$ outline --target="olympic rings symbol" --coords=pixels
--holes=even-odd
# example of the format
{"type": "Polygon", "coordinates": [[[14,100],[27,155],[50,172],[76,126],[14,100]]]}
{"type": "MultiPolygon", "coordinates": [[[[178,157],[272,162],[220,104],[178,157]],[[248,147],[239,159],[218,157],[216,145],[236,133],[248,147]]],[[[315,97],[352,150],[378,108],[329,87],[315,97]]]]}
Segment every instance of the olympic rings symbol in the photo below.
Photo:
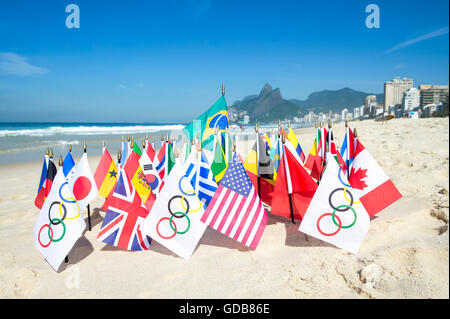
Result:
{"type": "Polygon", "coordinates": [[[357,214],[352,205],[361,203],[359,202],[361,201],[355,202],[353,196],[349,190],[345,188],[337,188],[332,191],[329,196],[329,204],[333,209],[333,213],[325,213],[320,216],[316,222],[316,226],[320,234],[324,236],[330,237],[335,235],[342,229],[348,229],[352,227],[356,224],[357,220],[357,214]],[[337,226],[337,230],[333,232],[329,233],[324,232],[320,227],[320,221],[327,216],[331,216],[332,221],[335,226],[337,226]],[[336,212],[345,212],[349,210],[352,211],[354,218],[352,222],[347,225],[343,225],[341,220],[337,214],[336,216],[336,212]],[[342,190],[344,194],[345,199],[349,202],[349,205],[345,204],[336,206],[335,207],[332,201],[333,196],[336,192],[342,190]],[[347,193],[349,196],[348,198],[347,193]]]}
{"type": "Polygon", "coordinates": [[[65,186],[63,185],[68,185],[68,182],[67,181],[65,182],[60,186],[59,191],[59,195],[62,200],[67,203],[76,203],[76,200],[75,199],[71,200],[70,199],[66,199],[63,197],[61,192],[63,187],[65,186]]]}
{"type": "Polygon", "coordinates": [[[340,167],[339,166],[338,176],[339,180],[345,187],[349,187],[351,188],[353,187],[349,184],[344,183],[344,182],[341,177],[341,175],[342,171],[340,167]]]}
{"type": "Polygon", "coordinates": [[[81,212],[80,207],[78,203],[75,198],[71,197],[67,198],[63,198],[61,194],[61,188],[68,182],[66,182],[60,187],[59,191],[60,197],[62,201],[53,201],[48,210],[48,214],[49,222],[48,224],[44,224],[40,229],[38,233],[38,241],[42,248],[46,248],[50,246],[52,242],[57,242],[61,241],[64,237],[66,233],[66,226],[63,220],[75,220],[81,216],[81,212]],[[76,203],[78,208],[78,215],[71,217],[67,217],[67,209],[63,202],[70,203],[76,203]],[[59,238],[54,238],[54,232],[51,226],[57,226],[62,225],[62,233],[59,238]],[[41,240],[41,232],[46,228],[48,228],[48,235],[49,241],[45,245],[41,240]],[[51,213],[52,209],[54,205],[58,205],[58,211],[61,218],[52,218],[51,213]]]}
{"type": "MultiPolygon", "coordinates": [[[[198,197],[197,198],[199,202],[198,208],[194,210],[190,210],[185,207],[183,203],[185,199],[185,195],[184,194],[181,198],[181,205],[183,208],[184,209],[190,213],[195,213],[199,211],[200,211],[201,207],[202,207],[202,203],[198,197]]],[[[188,194],[195,195],[195,191],[192,190],[188,192],[190,193],[188,194]]]]}
{"type": "MultiPolygon", "coordinates": [[[[344,187],[343,193],[345,198],[349,203],[351,202],[349,198],[348,199],[347,194],[348,190],[347,192],[347,187],[344,187]]],[[[361,203],[360,200],[356,202],[353,202],[353,204],[359,204],[361,203]]]]}
{"type": "Polygon", "coordinates": [[[183,190],[182,186],[181,185],[182,182],[184,178],[185,178],[189,177],[185,175],[179,180],[178,187],[179,185],[179,189],[183,195],[188,196],[194,196],[195,194],[195,192],[189,194],[183,190]]]}
{"type": "Polygon", "coordinates": [[[171,216],[169,217],[164,217],[159,220],[156,225],[156,231],[159,236],[164,239],[170,239],[174,238],[177,234],[181,235],[185,234],[190,230],[191,223],[188,213],[195,213],[199,211],[202,207],[202,203],[198,197],[197,198],[199,202],[198,208],[191,210],[191,206],[189,202],[186,197],[188,197],[196,195],[195,191],[193,190],[184,191],[182,188],[181,183],[183,179],[189,177],[185,175],[180,180],[178,185],[180,191],[183,195],[178,195],[172,196],[168,202],[168,211],[171,216]],[[159,229],[161,222],[168,220],[170,227],[174,233],[169,236],[162,235],[159,229]],[[185,217],[187,221],[187,227],[183,230],[179,230],[175,222],[176,219],[180,219],[185,217]],[[184,211],[173,211],[172,206],[173,201],[178,198],[180,199],[180,205],[184,211]]]}

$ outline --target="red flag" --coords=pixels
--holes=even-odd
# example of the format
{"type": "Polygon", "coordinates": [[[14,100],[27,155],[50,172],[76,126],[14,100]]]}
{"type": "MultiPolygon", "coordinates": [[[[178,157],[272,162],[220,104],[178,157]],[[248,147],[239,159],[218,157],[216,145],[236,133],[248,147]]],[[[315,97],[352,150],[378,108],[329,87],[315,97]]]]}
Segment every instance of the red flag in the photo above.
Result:
{"type": "Polygon", "coordinates": [[[150,141],[147,140],[146,147],[145,146],[145,151],[147,154],[149,158],[152,162],[153,164],[156,153],[155,150],[150,142],[150,141]]]}
{"type": "Polygon", "coordinates": [[[291,217],[289,199],[289,193],[291,193],[294,219],[298,220],[302,219],[318,186],[302,166],[299,160],[293,155],[294,150],[290,142],[286,142],[277,176],[274,192],[272,194],[272,208],[271,213],[277,215],[289,218],[291,217]],[[286,163],[287,161],[288,170],[286,168],[286,163]],[[287,170],[290,174],[286,174],[287,170]]]}
{"type": "Polygon", "coordinates": [[[127,159],[125,166],[123,167],[126,174],[130,180],[134,187],[141,198],[145,206],[150,210],[153,204],[156,199],[146,179],[144,172],[140,166],[139,161],[140,155],[133,151],[132,153],[127,159]]]}
{"type": "Polygon", "coordinates": [[[320,178],[322,170],[322,159],[320,156],[316,156],[314,159],[314,160],[311,171],[311,177],[317,180],[320,180],[320,178]]]}

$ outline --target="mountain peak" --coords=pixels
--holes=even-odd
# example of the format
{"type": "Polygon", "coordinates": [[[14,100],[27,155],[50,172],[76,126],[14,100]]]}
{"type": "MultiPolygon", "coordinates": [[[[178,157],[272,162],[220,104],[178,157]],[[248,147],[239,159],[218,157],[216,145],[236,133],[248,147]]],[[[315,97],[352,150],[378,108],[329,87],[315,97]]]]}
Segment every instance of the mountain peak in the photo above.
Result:
{"type": "Polygon", "coordinates": [[[273,90],[270,84],[268,83],[266,83],[261,91],[259,95],[260,97],[269,93],[273,91],[273,90]]]}

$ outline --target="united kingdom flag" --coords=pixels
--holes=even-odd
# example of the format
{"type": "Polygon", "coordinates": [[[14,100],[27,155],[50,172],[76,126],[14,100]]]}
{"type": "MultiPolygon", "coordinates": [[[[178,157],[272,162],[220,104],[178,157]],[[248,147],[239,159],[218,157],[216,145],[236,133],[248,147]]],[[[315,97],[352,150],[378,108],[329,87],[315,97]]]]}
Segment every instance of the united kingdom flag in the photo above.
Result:
{"type": "Polygon", "coordinates": [[[98,240],[110,245],[115,246],[127,250],[135,251],[146,250],[150,249],[151,238],[142,234],[140,228],[141,222],[149,215],[149,210],[144,206],[140,197],[134,188],[131,182],[125,173],[122,167],[119,168],[119,176],[113,193],[106,199],[105,206],[107,209],[105,217],[97,238],[98,240]]]}

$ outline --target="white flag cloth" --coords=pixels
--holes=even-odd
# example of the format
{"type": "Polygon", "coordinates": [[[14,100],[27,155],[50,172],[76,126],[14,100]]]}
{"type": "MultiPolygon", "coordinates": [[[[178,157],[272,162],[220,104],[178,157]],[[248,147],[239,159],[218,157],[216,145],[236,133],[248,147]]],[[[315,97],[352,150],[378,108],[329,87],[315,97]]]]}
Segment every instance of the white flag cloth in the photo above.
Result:
{"type": "Polygon", "coordinates": [[[153,163],[145,150],[139,160],[139,163],[143,171],[148,183],[152,190],[153,194],[158,195],[162,184],[162,183],[161,179],[153,164],[153,163]]]}
{"type": "Polygon", "coordinates": [[[75,167],[73,177],[69,180],[70,187],[75,197],[82,212],[86,209],[87,205],[98,195],[98,189],[93,175],[89,165],[87,157],[87,153],[83,153],[82,157],[78,163],[75,167]]]}
{"type": "Polygon", "coordinates": [[[339,179],[339,167],[337,161],[328,152],[327,157],[327,165],[319,185],[299,227],[300,231],[350,252],[356,254],[369,229],[370,217],[354,191],[347,188],[348,181],[342,176],[343,180],[339,179]]]}
{"type": "Polygon", "coordinates": [[[49,194],[38,216],[34,230],[34,236],[35,246],[41,253],[54,270],[57,271],[60,265],[68,254],[85,229],[86,225],[82,212],[78,203],[74,198],[74,196],[64,176],[63,170],[60,168],[57,173],[54,180],[49,194]]]}
{"type": "Polygon", "coordinates": [[[180,160],[176,162],[165,182],[165,186],[158,196],[148,216],[141,225],[141,231],[181,257],[187,260],[191,256],[207,226],[199,220],[205,211],[203,205],[195,193],[190,181],[185,176],[185,169],[180,160]]]}

